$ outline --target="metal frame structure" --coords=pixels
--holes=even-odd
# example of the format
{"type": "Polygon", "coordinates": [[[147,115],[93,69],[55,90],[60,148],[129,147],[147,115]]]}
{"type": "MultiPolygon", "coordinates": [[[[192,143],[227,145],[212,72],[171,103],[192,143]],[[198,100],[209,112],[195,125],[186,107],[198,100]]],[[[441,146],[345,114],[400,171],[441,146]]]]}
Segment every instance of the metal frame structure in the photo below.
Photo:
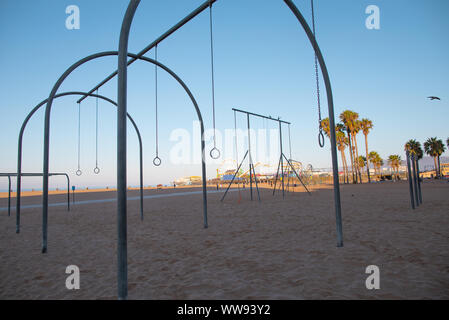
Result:
{"type": "MultiPolygon", "coordinates": [[[[47,253],[48,212],[48,183],[49,161],[50,116],[52,103],[56,95],[57,91],[66,78],[77,68],[87,62],[102,57],[109,56],[120,55],[120,52],[114,51],[108,51],[91,55],[80,60],[67,69],[58,80],[55,84],[51,92],[46,105],[45,114],[44,140],[43,165],[43,194],[42,217],[42,253],[47,253]]],[[[201,131],[203,191],[203,206],[204,228],[208,228],[207,219],[207,203],[206,180],[205,151],[204,130],[204,126],[200,110],[196,101],[188,87],[173,71],[163,64],[150,58],[144,57],[138,57],[136,54],[126,53],[125,58],[128,56],[152,63],[169,73],[184,89],[189,96],[195,108],[200,122],[201,131]]],[[[126,170],[122,172],[122,161],[117,161],[118,175],[125,179],[118,179],[117,186],[118,206],[126,208],[126,170]]],[[[125,215],[119,223],[118,233],[119,251],[123,250],[123,232],[125,235],[125,245],[126,243],[126,211],[125,215]]],[[[118,123],[118,129],[126,131],[126,117],[127,113],[125,109],[125,122],[122,123],[120,103],[121,96],[118,94],[118,116],[120,120],[118,123]]],[[[118,145],[118,149],[125,153],[126,159],[126,132],[123,140],[118,145]]]]}
{"type": "MultiPolygon", "coordinates": [[[[20,224],[21,202],[21,176],[23,176],[22,171],[23,137],[24,132],[28,123],[31,118],[42,106],[48,102],[48,98],[42,101],[32,109],[25,119],[21,127],[18,140],[18,154],[17,171],[18,175],[17,182],[16,213],[16,233],[20,233],[20,224]]],[[[138,138],[139,146],[140,174],[140,209],[141,219],[143,219],[143,147],[141,135],[139,130],[135,122],[131,116],[128,113],[127,116],[132,124],[136,132],[138,138]]],[[[55,98],[59,98],[64,96],[79,95],[86,95],[86,92],[72,91],[74,92],[67,92],[61,93],[56,95],[55,98]]],[[[96,97],[108,102],[117,107],[117,103],[114,101],[104,96],[92,93],[87,95],[91,97],[96,97]]]]}
{"type": "Polygon", "coordinates": [[[258,195],[258,199],[260,202],[260,195],[257,182],[257,177],[256,175],[251,153],[250,125],[250,116],[257,117],[273,121],[278,122],[279,126],[280,148],[280,155],[276,178],[273,190],[273,196],[275,193],[276,188],[276,184],[279,174],[279,169],[281,166],[282,174],[282,191],[283,197],[285,196],[284,179],[284,168],[283,159],[285,158],[289,167],[290,167],[306,190],[310,195],[309,191],[296,171],[289,160],[283,152],[282,128],[282,124],[290,125],[291,123],[286,121],[274,118],[270,116],[266,116],[259,114],[234,108],[232,108],[232,111],[242,113],[246,115],[247,119],[248,145],[248,149],[234,174],[223,196],[220,201],[222,202],[225,198],[246,157],[249,155],[249,162],[250,184],[250,197],[251,201],[253,200],[252,181],[252,174],[254,174],[254,178],[258,195]]]}
{"type": "MultiPolygon", "coordinates": [[[[8,192],[8,216],[10,216],[11,206],[11,177],[17,177],[17,184],[18,186],[18,182],[21,177],[40,177],[44,175],[41,173],[0,173],[0,177],[4,177],[7,176],[9,181],[8,192]]],[[[67,180],[67,211],[70,211],[70,179],[67,173],[49,173],[49,176],[66,176],[67,180]]],[[[16,197],[17,199],[20,195],[17,188],[16,197]]],[[[18,209],[17,204],[16,206],[16,214],[18,209]]]]}
{"type": "MultiPolygon", "coordinates": [[[[88,93],[92,93],[115,76],[118,75],[117,90],[118,94],[117,133],[117,221],[118,243],[117,251],[118,265],[118,299],[127,299],[127,216],[126,171],[127,167],[126,142],[127,88],[127,66],[138,59],[142,59],[144,54],[214,3],[217,0],[208,0],[144,49],[137,55],[128,54],[128,42],[131,25],[140,0],[130,0],[129,4],[123,19],[120,33],[118,55],[118,69],[88,93]],[[133,59],[127,61],[128,56],[133,59]]],[[[337,240],[337,247],[343,247],[343,239],[340,196],[334,110],[332,90],[329,76],[325,62],[319,46],[308,24],[292,0],[282,0],[296,17],[304,30],[311,44],[319,63],[326,90],[328,105],[333,174],[337,240]]],[[[113,55],[118,53],[107,52],[92,55],[81,60],[70,67],[59,79],[50,93],[46,108],[45,117],[44,150],[43,181],[43,253],[47,250],[46,228],[47,224],[48,199],[49,152],[50,112],[53,99],[58,89],[66,77],[79,66],[90,60],[104,56],[113,55]]],[[[207,195],[204,180],[205,176],[204,129],[200,111],[195,104],[201,125],[201,131],[203,187],[204,219],[204,226],[207,227],[207,195]]]]}

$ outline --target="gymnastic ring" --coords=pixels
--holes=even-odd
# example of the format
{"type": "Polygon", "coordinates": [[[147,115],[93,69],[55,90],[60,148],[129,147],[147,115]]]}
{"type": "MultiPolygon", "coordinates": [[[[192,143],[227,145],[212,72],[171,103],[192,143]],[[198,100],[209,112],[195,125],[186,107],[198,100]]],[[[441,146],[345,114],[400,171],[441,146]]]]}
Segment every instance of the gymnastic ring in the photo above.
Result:
{"type": "Polygon", "coordinates": [[[318,137],[319,146],[322,148],[323,148],[325,144],[325,140],[323,132],[320,130],[318,137]]]}
{"type": "Polygon", "coordinates": [[[220,158],[221,153],[220,152],[215,146],[210,152],[210,156],[212,159],[216,159],[220,158]],[[214,155],[215,153],[215,157],[214,155]]]}
{"type": "Polygon", "coordinates": [[[156,166],[160,166],[161,164],[161,160],[157,155],[153,160],[153,164],[156,166]]]}
{"type": "Polygon", "coordinates": [[[79,168],[76,172],[77,177],[78,176],[81,176],[82,174],[82,172],[79,168]]]}
{"type": "Polygon", "coordinates": [[[94,173],[97,174],[101,173],[100,172],[100,168],[96,167],[94,169],[94,173]]]}

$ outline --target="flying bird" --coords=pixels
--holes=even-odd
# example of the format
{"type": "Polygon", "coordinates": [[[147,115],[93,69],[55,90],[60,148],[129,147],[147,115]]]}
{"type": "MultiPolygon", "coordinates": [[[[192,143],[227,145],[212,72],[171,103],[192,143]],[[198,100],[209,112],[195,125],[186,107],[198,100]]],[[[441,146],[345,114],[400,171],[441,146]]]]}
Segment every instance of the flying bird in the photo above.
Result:
{"type": "Polygon", "coordinates": [[[438,97],[434,96],[429,96],[428,99],[433,100],[431,101],[436,100],[442,100],[438,97]]]}

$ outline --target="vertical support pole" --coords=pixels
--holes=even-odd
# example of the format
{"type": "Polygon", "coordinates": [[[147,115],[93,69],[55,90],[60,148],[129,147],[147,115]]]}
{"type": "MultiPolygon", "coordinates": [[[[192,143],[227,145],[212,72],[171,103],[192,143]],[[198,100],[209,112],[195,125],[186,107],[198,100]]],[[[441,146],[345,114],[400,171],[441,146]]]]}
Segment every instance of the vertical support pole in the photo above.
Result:
{"type": "Polygon", "coordinates": [[[65,175],[67,179],[67,210],[70,211],[70,180],[68,175],[66,173],[65,175]]]}
{"type": "Polygon", "coordinates": [[[334,194],[337,236],[337,247],[343,247],[343,236],[341,210],[340,193],[338,171],[338,163],[336,143],[335,121],[333,97],[330,80],[326,65],[318,44],[311,30],[306,21],[292,0],[284,0],[284,2],[290,9],[299,21],[306,33],[311,43],[319,62],[325,84],[328,103],[328,109],[330,133],[333,174],[334,194]]]}
{"type": "Polygon", "coordinates": [[[422,204],[422,199],[421,182],[420,175],[419,164],[419,160],[420,159],[416,158],[416,169],[418,180],[418,187],[419,199],[419,203],[422,204]]]}
{"type": "Polygon", "coordinates": [[[128,293],[127,247],[127,185],[126,138],[127,134],[126,130],[127,102],[127,59],[129,34],[132,21],[136,10],[141,0],[130,0],[129,4],[122,23],[119,42],[118,59],[118,93],[117,132],[117,228],[118,238],[117,242],[118,292],[118,299],[122,300],[127,299],[128,293]]]}
{"type": "Polygon", "coordinates": [[[279,128],[280,146],[280,160],[282,185],[282,195],[284,199],[285,197],[284,177],[284,170],[283,159],[284,155],[283,152],[282,133],[282,125],[281,120],[280,122],[278,118],[279,128]]]}
{"type": "Polygon", "coordinates": [[[252,178],[251,180],[252,175],[251,164],[252,164],[251,147],[250,128],[250,122],[249,113],[247,113],[247,121],[248,139],[248,143],[249,161],[249,173],[250,187],[250,191],[251,201],[253,200],[252,183],[252,178]]]}
{"type": "Polygon", "coordinates": [[[418,206],[420,205],[419,200],[417,176],[416,167],[416,157],[414,153],[411,154],[411,158],[413,173],[413,177],[414,193],[416,206],[418,206]]]}
{"type": "Polygon", "coordinates": [[[414,197],[413,190],[413,186],[411,170],[410,159],[410,154],[408,150],[406,150],[407,167],[408,175],[409,187],[410,197],[412,209],[415,209],[414,197]]]}
{"type": "Polygon", "coordinates": [[[8,174],[8,183],[9,181],[8,186],[8,216],[10,216],[11,206],[11,178],[8,174]]]}

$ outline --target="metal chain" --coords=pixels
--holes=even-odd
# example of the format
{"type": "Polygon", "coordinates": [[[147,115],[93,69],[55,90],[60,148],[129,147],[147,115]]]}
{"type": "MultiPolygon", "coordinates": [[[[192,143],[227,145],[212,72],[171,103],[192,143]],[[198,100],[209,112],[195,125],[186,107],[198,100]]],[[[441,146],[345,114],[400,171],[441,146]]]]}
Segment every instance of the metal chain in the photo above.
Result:
{"type": "Polygon", "coordinates": [[[98,167],[98,117],[99,119],[98,114],[98,88],[96,91],[97,96],[96,99],[96,167],[95,169],[99,168],[98,167]]]}
{"type": "Polygon", "coordinates": [[[317,100],[319,123],[319,143],[322,148],[324,145],[324,137],[323,133],[321,112],[320,97],[319,77],[318,66],[318,60],[316,52],[316,36],[315,21],[314,4],[314,0],[311,0],[312,22],[312,27],[313,35],[315,40],[314,44],[315,66],[315,76],[316,80],[317,96],[317,100]]]}
{"type": "Polygon", "coordinates": [[[81,137],[81,104],[79,101],[78,106],[78,167],[76,173],[79,177],[81,175],[80,164],[80,155],[81,137]]]}
{"type": "MultiPolygon", "coordinates": [[[[158,77],[157,70],[158,72],[158,67],[159,66],[155,65],[155,123],[156,147],[156,157],[158,157],[158,77]]],[[[155,61],[159,60],[158,59],[157,54],[157,44],[155,47],[155,61]]]]}
{"type": "Polygon", "coordinates": [[[214,69],[214,61],[213,38],[213,23],[212,6],[212,2],[210,2],[209,4],[209,8],[210,36],[210,44],[211,66],[211,78],[212,94],[213,128],[213,138],[214,148],[211,150],[210,155],[213,159],[218,159],[220,156],[220,151],[217,149],[216,144],[216,134],[215,111],[215,92],[214,69]],[[214,150],[217,152],[216,156],[212,155],[214,150]]]}

